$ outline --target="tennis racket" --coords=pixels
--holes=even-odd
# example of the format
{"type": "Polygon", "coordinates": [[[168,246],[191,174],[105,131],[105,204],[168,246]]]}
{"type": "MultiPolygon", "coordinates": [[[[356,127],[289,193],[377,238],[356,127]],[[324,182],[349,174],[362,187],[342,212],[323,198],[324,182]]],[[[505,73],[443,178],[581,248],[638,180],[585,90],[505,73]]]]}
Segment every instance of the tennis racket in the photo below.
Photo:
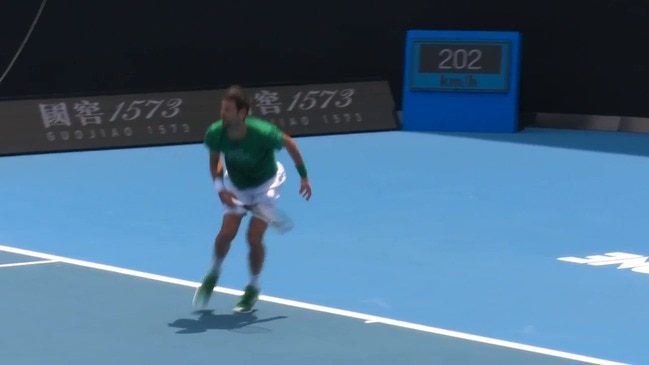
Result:
{"type": "Polygon", "coordinates": [[[264,207],[254,204],[247,204],[237,199],[233,198],[232,202],[236,205],[240,206],[265,220],[269,223],[269,227],[270,226],[282,234],[290,231],[293,227],[293,222],[288,215],[284,212],[276,208],[272,210],[268,209],[264,209],[264,207]]]}

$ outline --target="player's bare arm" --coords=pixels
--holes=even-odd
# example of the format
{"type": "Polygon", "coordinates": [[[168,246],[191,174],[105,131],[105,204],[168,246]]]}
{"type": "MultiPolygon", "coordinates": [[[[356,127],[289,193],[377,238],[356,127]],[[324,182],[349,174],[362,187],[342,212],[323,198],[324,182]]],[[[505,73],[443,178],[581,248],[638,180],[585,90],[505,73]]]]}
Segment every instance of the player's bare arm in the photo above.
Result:
{"type": "Polygon", "coordinates": [[[235,198],[234,194],[226,190],[223,184],[224,172],[223,163],[220,157],[220,151],[211,151],[210,154],[210,163],[209,161],[211,175],[214,182],[215,188],[219,195],[219,197],[223,203],[229,206],[234,206],[234,203],[232,202],[232,198],[235,198]]]}
{"type": "Polygon", "coordinates": [[[210,154],[210,170],[213,181],[217,178],[223,179],[224,176],[223,171],[223,167],[222,162],[220,158],[220,152],[218,151],[211,151],[210,154]]]}
{"type": "Polygon", "coordinates": [[[287,134],[283,132],[283,144],[293,161],[300,175],[301,179],[300,194],[308,201],[311,197],[312,193],[310,183],[308,178],[304,161],[303,157],[295,141],[287,134]]]}

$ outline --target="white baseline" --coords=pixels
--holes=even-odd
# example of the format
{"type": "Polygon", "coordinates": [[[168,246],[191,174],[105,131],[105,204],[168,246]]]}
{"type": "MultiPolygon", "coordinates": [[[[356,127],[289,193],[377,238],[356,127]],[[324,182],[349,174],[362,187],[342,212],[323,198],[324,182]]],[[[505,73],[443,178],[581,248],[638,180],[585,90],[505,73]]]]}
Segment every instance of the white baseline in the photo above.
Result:
{"type": "Polygon", "coordinates": [[[44,264],[58,262],[55,260],[41,260],[37,261],[21,262],[16,263],[0,264],[0,268],[16,267],[21,266],[44,264]]]}

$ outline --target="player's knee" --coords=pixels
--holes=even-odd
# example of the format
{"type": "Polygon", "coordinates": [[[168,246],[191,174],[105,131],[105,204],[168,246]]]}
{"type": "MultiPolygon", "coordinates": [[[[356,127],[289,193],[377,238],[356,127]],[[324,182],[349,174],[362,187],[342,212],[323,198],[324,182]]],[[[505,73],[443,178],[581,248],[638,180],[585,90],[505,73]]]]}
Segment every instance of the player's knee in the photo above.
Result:
{"type": "Polygon", "coordinates": [[[247,232],[247,240],[248,242],[251,246],[262,245],[264,232],[265,232],[265,226],[261,224],[251,224],[247,232]]]}
{"type": "Polygon", "coordinates": [[[247,239],[248,243],[252,246],[257,246],[262,244],[263,237],[262,233],[249,230],[247,235],[247,239]]]}
{"type": "Polygon", "coordinates": [[[217,236],[217,241],[220,242],[229,242],[233,241],[236,236],[238,228],[239,227],[233,226],[224,225],[219,232],[217,236]]]}
{"type": "Polygon", "coordinates": [[[234,240],[239,228],[241,220],[241,217],[233,215],[226,215],[223,220],[221,228],[218,234],[218,240],[224,242],[229,242],[234,240]]]}
{"type": "Polygon", "coordinates": [[[223,242],[229,242],[233,241],[236,235],[236,230],[225,228],[223,228],[218,234],[217,239],[218,241],[223,242]]]}

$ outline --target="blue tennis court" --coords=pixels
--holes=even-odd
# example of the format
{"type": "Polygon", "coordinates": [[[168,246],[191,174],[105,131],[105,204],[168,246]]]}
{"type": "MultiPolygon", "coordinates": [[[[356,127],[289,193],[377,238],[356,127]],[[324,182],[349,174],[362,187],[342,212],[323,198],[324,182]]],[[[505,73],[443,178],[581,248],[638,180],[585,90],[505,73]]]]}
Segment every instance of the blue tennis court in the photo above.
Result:
{"type": "MultiPolygon", "coordinates": [[[[267,239],[268,259],[261,281],[264,295],[252,315],[231,315],[231,310],[248,278],[244,234],[235,239],[216,293],[207,309],[197,312],[191,305],[193,293],[209,264],[213,239],[220,225],[221,208],[210,183],[207,154],[202,144],[191,145],[23,156],[0,158],[0,278],[2,325],[0,329],[0,355],[10,364],[114,364],[118,363],[197,364],[216,363],[319,364],[649,364],[642,330],[649,324],[649,275],[642,272],[648,252],[643,224],[649,196],[649,135],[531,129],[512,135],[411,133],[400,131],[304,138],[297,140],[308,164],[314,195],[308,204],[299,195],[297,173],[290,168],[281,206],[295,220],[295,229],[283,236],[270,231],[267,239]]],[[[284,151],[278,157],[289,167],[290,160],[284,151]]]]}

